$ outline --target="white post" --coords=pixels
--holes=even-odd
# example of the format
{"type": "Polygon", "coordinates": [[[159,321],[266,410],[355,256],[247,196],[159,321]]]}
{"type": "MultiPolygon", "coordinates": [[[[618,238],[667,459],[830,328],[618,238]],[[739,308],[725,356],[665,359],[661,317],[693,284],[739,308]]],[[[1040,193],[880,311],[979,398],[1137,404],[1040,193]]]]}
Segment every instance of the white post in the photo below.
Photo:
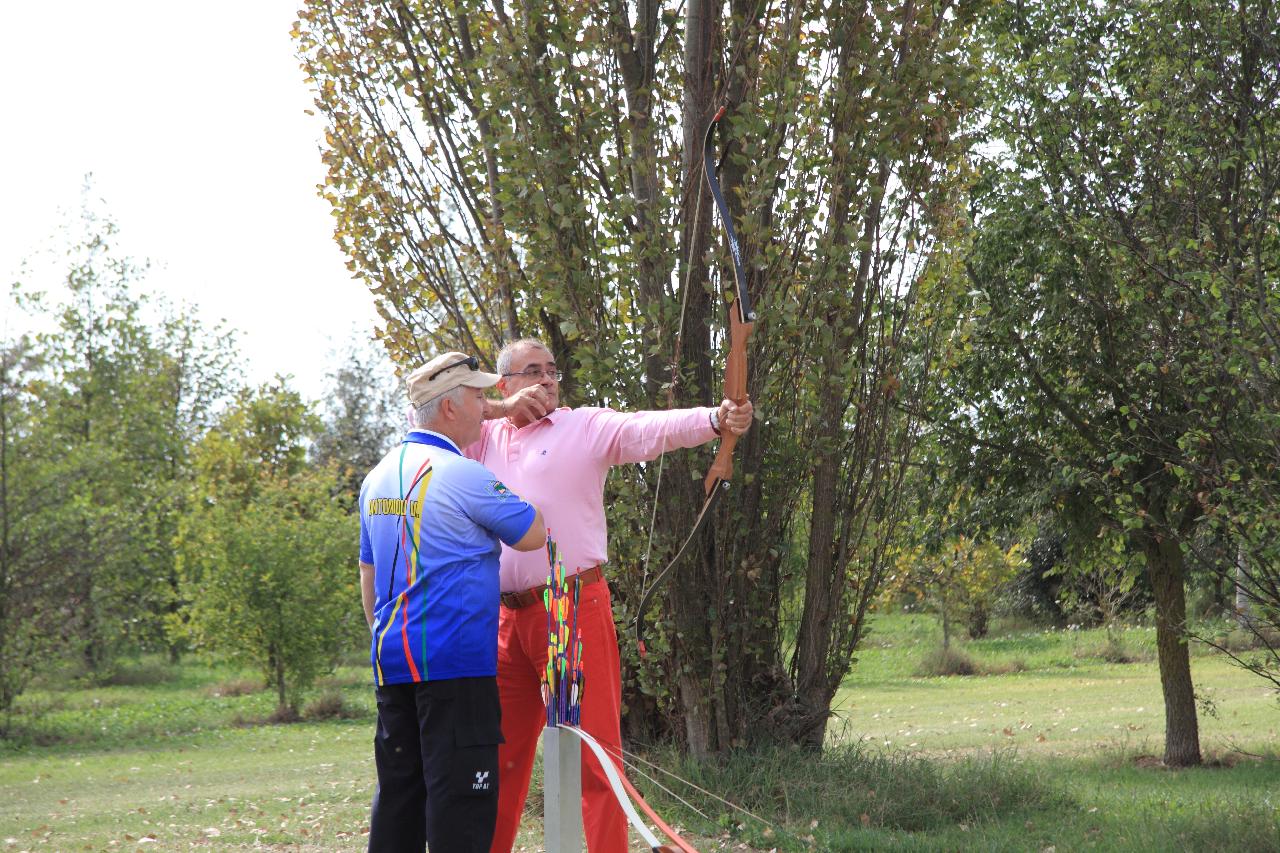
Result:
{"type": "Polygon", "coordinates": [[[545,849],[547,853],[583,853],[583,838],[581,788],[581,744],[577,737],[550,726],[543,730],[543,768],[545,849]]]}

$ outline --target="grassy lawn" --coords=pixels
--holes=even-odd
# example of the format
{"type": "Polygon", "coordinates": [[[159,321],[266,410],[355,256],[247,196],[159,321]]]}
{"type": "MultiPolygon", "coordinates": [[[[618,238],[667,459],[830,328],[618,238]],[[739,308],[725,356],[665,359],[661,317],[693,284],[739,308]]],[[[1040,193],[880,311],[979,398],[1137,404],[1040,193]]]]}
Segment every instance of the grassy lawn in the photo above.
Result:
{"type": "MultiPolygon", "coordinates": [[[[857,739],[880,747],[941,754],[957,751],[1016,748],[1021,756],[1075,756],[1101,752],[1161,755],[1163,751],[1164,709],[1151,629],[1129,629],[1125,634],[1125,649],[1142,660],[1125,664],[1107,663],[1097,656],[1107,642],[1103,631],[1019,632],[964,644],[977,662],[999,669],[1017,664],[1020,670],[997,676],[915,677],[914,668],[941,640],[933,619],[921,616],[890,616],[879,618],[855,668],[835,700],[831,736],[837,740],[857,739]]],[[[1209,755],[1243,751],[1275,754],[1280,730],[1280,703],[1267,683],[1203,648],[1193,648],[1192,674],[1200,704],[1201,745],[1209,755]]]]}
{"type": "MultiPolygon", "coordinates": [[[[1200,719],[1207,766],[1178,772],[1162,768],[1163,707],[1149,630],[1126,631],[1123,648],[1137,663],[1107,663],[1099,657],[1107,640],[1100,632],[1005,632],[964,646],[981,667],[1005,674],[923,678],[912,673],[937,641],[934,621],[919,616],[881,617],[837,699],[829,750],[820,758],[788,750],[737,756],[714,766],[694,766],[670,751],[648,757],[775,824],[768,828],[702,796],[688,795],[705,819],[642,784],[660,810],[691,830],[701,850],[1280,850],[1280,706],[1262,681],[1201,650],[1194,651],[1193,674],[1205,702],[1200,719]]],[[[263,724],[275,701],[237,672],[194,664],[177,669],[151,664],[124,671],[117,687],[34,690],[20,698],[9,738],[0,742],[0,850],[363,849],[374,776],[371,754],[373,705],[363,666],[344,667],[320,688],[354,716],[284,725],[263,724]]],[[[540,849],[537,778],[519,845],[529,851],[540,849]]]]}
{"type": "Polygon", "coordinates": [[[279,726],[255,724],[271,713],[275,698],[235,671],[193,665],[170,671],[153,664],[125,672],[123,680],[144,682],[92,689],[34,690],[19,699],[14,738],[0,743],[0,838],[7,849],[101,850],[108,849],[178,850],[198,846],[219,849],[277,846],[283,849],[353,849],[360,846],[372,791],[372,691],[365,685],[363,668],[346,668],[325,683],[326,690],[339,693],[359,718],[279,726]]]}

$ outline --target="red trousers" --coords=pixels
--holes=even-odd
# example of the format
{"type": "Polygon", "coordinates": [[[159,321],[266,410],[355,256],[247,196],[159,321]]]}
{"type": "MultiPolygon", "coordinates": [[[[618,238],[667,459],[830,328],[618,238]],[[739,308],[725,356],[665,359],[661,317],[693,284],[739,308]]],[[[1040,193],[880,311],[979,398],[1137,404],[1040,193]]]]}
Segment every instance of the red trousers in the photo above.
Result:
{"type": "MultiPolygon", "coordinates": [[[[541,601],[517,610],[501,607],[498,640],[498,686],[502,712],[501,728],[505,741],[498,750],[499,786],[498,816],[490,853],[508,853],[512,850],[527,795],[535,753],[547,720],[541,692],[541,677],[547,662],[547,613],[541,601]]],[[[599,741],[611,755],[621,754],[620,719],[621,704],[620,661],[607,581],[601,580],[581,588],[578,609],[578,626],[581,630],[584,680],[581,727],[599,741]]],[[[628,850],[627,821],[596,758],[584,748],[582,767],[582,792],[585,842],[590,853],[624,853],[628,850]]]]}

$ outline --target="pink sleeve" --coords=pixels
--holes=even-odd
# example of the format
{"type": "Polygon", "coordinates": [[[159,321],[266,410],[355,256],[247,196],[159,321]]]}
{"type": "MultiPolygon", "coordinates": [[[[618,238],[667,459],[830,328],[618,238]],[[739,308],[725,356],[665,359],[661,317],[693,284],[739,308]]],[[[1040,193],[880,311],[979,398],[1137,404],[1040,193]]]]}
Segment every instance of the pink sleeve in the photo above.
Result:
{"type": "Polygon", "coordinates": [[[586,436],[592,455],[610,465],[648,461],[658,457],[664,451],[701,445],[717,437],[710,424],[711,408],[699,407],[692,409],[622,413],[609,409],[588,410],[589,423],[586,436]]]}

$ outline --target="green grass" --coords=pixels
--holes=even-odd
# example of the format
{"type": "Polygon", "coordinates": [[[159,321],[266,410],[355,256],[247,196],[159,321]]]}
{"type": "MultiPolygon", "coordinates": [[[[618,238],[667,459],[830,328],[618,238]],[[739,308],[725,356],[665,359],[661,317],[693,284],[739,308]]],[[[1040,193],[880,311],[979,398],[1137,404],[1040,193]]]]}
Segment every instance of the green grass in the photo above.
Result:
{"type": "Polygon", "coordinates": [[[1005,631],[961,646],[983,671],[1006,672],[999,675],[920,677],[913,675],[942,641],[935,621],[924,616],[879,616],[855,668],[838,693],[823,761],[801,754],[739,756],[713,768],[683,768],[704,786],[784,824],[786,832],[766,835],[748,819],[736,818],[740,835],[761,848],[802,849],[804,839],[825,850],[1280,850],[1280,709],[1274,688],[1202,647],[1192,646],[1192,669],[1201,703],[1200,727],[1205,767],[1174,771],[1162,767],[1164,713],[1151,629],[1126,629],[1119,642],[1132,664],[1107,663],[1115,642],[1105,631],[1005,631]]]}
{"type": "MultiPolygon", "coordinates": [[[[80,749],[106,749],[135,746],[149,746],[166,739],[265,721],[277,707],[274,693],[260,687],[261,679],[229,667],[194,664],[172,669],[170,679],[133,685],[71,688],[48,684],[20,695],[5,738],[0,739],[0,758],[41,745],[57,752],[80,749]],[[240,692],[256,685],[252,692],[240,692]]],[[[344,667],[320,682],[313,695],[338,689],[348,704],[366,711],[371,720],[374,713],[373,694],[365,667],[344,667]]]]}
{"type": "MultiPolygon", "coordinates": [[[[1097,658],[1108,642],[1104,631],[1016,632],[964,644],[968,653],[981,663],[997,666],[1021,662],[1026,669],[1002,676],[913,677],[916,666],[941,641],[933,621],[923,616],[879,617],[853,672],[844,682],[833,706],[836,715],[828,728],[833,742],[849,741],[928,754],[942,754],[1016,747],[1024,757],[1086,755],[1100,751],[1159,755],[1163,752],[1164,710],[1157,666],[1153,661],[1113,665],[1097,658]]],[[[1274,754],[1280,731],[1280,709],[1274,688],[1219,656],[1193,646],[1192,674],[1201,703],[1200,723],[1202,746],[1212,754],[1239,750],[1274,754]]],[[[1154,632],[1148,629],[1126,630],[1124,644],[1135,653],[1154,652],[1154,632]]]]}
{"type": "Polygon", "coordinates": [[[164,746],[123,748],[53,756],[46,752],[6,759],[0,774],[0,836],[11,850],[37,845],[56,850],[100,850],[152,841],[148,849],[178,850],[197,843],[212,843],[219,849],[264,845],[303,845],[309,849],[354,849],[366,824],[374,777],[368,724],[325,724],[232,728],[172,738],[164,746]]]}
{"type": "MultiPolygon", "coordinates": [[[[912,675],[939,640],[933,620],[917,616],[879,617],[857,666],[840,691],[823,756],[785,749],[736,755],[698,766],[670,750],[652,750],[648,758],[768,821],[763,824],[701,794],[678,791],[707,816],[702,818],[638,778],[654,806],[691,832],[700,850],[1242,850],[1280,850],[1280,705],[1265,683],[1199,648],[1193,649],[1193,676],[1215,712],[1199,716],[1207,766],[1174,772],[1160,767],[1164,714],[1154,662],[1115,664],[1100,659],[1108,638],[1099,631],[1005,631],[962,647],[984,670],[1009,674],[923,678],[912,675]]],[[[375,777],[371,754],[374,705],[364,666],[344,667],[312,692],[355,717],[263,726],[276,702],[244,672],[193,663],[177,668],[147,662],[127,669],[108,687],[45,685],[21,697],[0,750],[0,850],[149,850],[225,849],[362,850],[375,777]]],[[[518,847],[540,850],[540,786],[536,775],[518,847]]],[[[1125,649],[1138,658],[1152,657],[1152,632],[1133,628],[1123,635],[1125,649]]]]}
{"type": "MultiPolygon", "coordinates": [[[[124,686],[57,689],[48,685],[19,697],[8,735],[0,743],[0,841],[8,851],[38,847],[57,850],[139,849],[178,850],[197,844],[226,849],[285,844],[292,849],[342,850],[360,846],[373,789],[372,740],[373,700],[363,667],[345,667],[319,685],[315,694],[340,692],[347,705],[364,711],[359,719],[277,726],[261,724],[276,707],[273,692],[251,688],[261,680],[227,667],[192,664],[168,670],[165,676],[140,678],[124,670],[124,686]]],[[[157,665],[144,663],[133,671],[157,672],[157,665]]]]}

